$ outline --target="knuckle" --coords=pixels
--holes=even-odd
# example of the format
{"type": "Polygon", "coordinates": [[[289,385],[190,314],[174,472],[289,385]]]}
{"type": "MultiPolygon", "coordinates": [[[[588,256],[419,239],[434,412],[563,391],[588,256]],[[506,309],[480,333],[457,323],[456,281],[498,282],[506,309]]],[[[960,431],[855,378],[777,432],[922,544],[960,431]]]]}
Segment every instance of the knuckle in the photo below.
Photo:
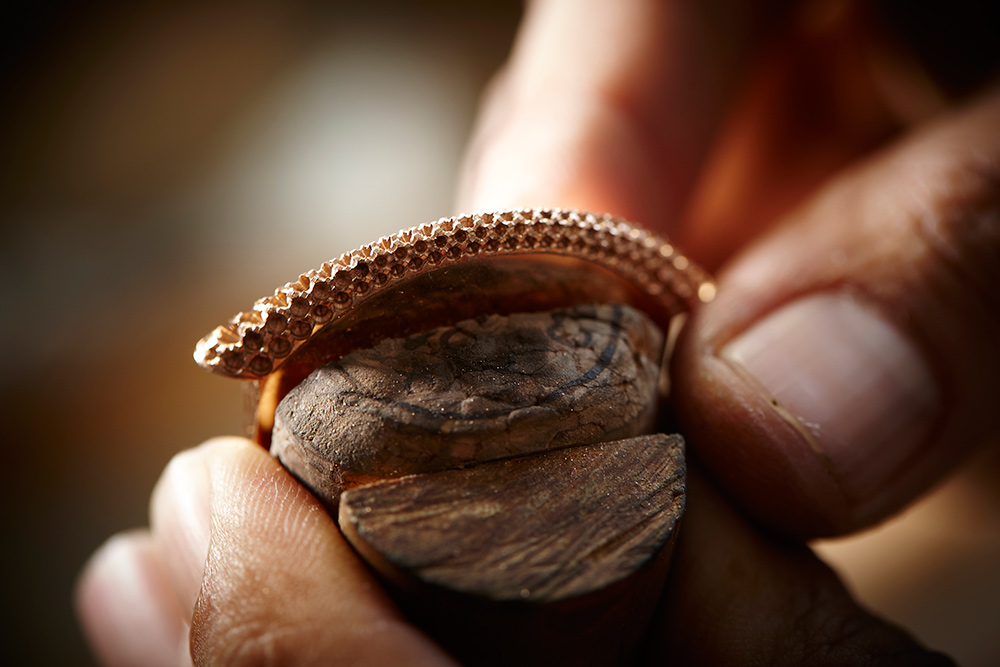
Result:
{"type": "Polygon", "coordinates": [[[916,231],[940,260],[966,276],[968,286],[979,291],[989,288],[994,292],[1000,283],[1000,176],[1000,155],[991,156],[965,151],[953,155],[940,170],[936,177],[937,185],[928,192],[927,200],[916,216],[916,231]]]}
{"type": "MultiPolygon", "coordinates": [[[[926,293],[936,298],[941,317],[958,317],[961,336],[977,335],[983,341],[997,340],[1000,336],[1000,154],[994,155],[981,151],[955,149],[945,160],[935,178],[936,183],[914,216],[913,225],[915,233],[927,249],[929,264],[925,273],[926,293]]],[[[976,347],[987,353],[991,350],[989,344],[976,347]]],[[[993,363],[1000,363],[1000,359],[994,354],[993,363]]]]}

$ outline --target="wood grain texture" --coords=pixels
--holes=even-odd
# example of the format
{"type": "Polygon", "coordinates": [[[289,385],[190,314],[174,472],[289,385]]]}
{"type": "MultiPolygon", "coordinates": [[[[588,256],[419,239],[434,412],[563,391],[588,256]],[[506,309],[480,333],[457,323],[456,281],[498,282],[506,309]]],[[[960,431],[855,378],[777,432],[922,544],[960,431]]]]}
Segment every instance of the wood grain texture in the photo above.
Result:
{"type": "Polygon", "coordinates": [[[573,447],[475,465],[465,469],[413,475],[346,490],[340,504],[340,524],[346,536],[386,583],[407,615],[464,662],[495,664],[625,664],[631,659],[660,592],[684,504],[685,467],[681,437],[656,434],[612,442],[573,447]]]}
{"type": "Polygon", "coordinates": [[[270,447],[275,411],[286,395],[317,368],[340,359],[356,350],[371,348],[386,339],[401,338],[489,315],[511,315],[519,313],[538,313],[595,303],[628,305],[650,317],[660,329],[667,331],[670,309],[666,312],[634,286],[600,267],[582,260],[542,254],[471,260],[412,277],[366,300],[363,307],[351,308],[338,319],[322,327],[292,352],[285,362],[260,383],[260,402],[249,415],[255,430],[255,439],[263,446],[270,447]]]}
{"type": "Polygon", "coordinates": [[[316,369],[280,402],[275,418],[271,451],[334,512],[342,490],[383,478],[461,467],[474,463],[567,446],[629,437],[651,431],[657,403],[657,382],[663,337],[659,329],[639,311],[625,305],[590,305],[539,313],[485,316],[402,338],[388,339],[316,369]]]}

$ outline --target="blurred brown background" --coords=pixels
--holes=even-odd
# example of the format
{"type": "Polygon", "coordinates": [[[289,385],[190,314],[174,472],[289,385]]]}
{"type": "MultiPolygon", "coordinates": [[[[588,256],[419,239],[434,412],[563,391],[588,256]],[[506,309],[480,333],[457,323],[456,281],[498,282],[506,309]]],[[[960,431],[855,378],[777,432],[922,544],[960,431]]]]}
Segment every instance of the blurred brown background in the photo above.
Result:
{"type": "MultiPolygon", "coordinates": [[[[190,359],[194,342],[218,323],[300,272],[386,233],[451,213],[452,189],[478,96],[509,47],[521,9],[518,0],[383,2],[257,2],[186,3],[41,2],[6,8],[0,134],[0,350],[5,459],[0,486],[5,511],[2,544],[4,653],[10,664],[87,664],[89,660],[72,613],[72,582],[86,558],[109,534],[145,523],[148,494],[170,455],[215,434],[239,431],[241,403],[237,384],[202,373],[190,359]]],[[[970,665],[1000,664],[1000,507],[994,487],[979,482],[973,467],[902,519],[871,535],[822,547],[865,601],[970,665]]]]}
{"type": "Polygon", "coordinates": [[[113,532],[147,523],[146,506],[152,486],[171,455],[214,434],[239,432],[242,418],[239,386],[201,371],[190,358],[195,341],[238,310],[314,265],[394,230],[449,214],[455,176],[481,88],[506,54],[521,9],[517,0],[472,3],[432,2],[26,3],[6,25],[3,120],[0,130],[0,286],[3,295],[1,385],[5,429],[2,489],[5,510],[3,654],[13,648],[14,664],[87,664],[88,659],[71,610],[73,580],[88,554],[113,532]]]}

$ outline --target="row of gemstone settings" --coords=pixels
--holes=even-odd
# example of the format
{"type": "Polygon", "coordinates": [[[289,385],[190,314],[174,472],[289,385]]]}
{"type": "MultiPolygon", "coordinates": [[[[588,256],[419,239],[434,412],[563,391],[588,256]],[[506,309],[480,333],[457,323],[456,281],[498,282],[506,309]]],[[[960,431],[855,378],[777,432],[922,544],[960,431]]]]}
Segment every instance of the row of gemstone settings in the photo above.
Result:
{"type": "Polygon", "coordinates": [[[670,243],[642,228],[610,216],[575,211],[526,209],[446,218],[393,234],[328,262],[277,289],[273,296],[258,300],[250,311],[240,313],[198,342],[194,355],[197,364],[221,375],[256,380],[272,372],[291,351],[318,328],[405,277],[472,258],[533,253],[561,254],[586,259],[611,269],[649,295],[662,300],[669,308],[688,308],[695,302],[712,300],[716,290],[708,275],[678,252],[670,243]]]}

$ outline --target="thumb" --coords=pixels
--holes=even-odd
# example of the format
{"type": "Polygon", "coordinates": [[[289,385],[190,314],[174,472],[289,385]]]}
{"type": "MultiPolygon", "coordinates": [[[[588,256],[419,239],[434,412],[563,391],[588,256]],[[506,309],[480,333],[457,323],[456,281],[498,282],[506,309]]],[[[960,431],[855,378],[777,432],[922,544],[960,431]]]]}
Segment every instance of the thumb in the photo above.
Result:
{"type": "Polygon", "coordinates": [[[677,351],[675,373],[679,415],[686,432],[715,476],[758,518],[786,532],[813,535],[851,531],[882,519],[927,489],[973,449],[1000,435],[996,398],[1000,370],[1000,102],[996,94],[972,108],[947,118],[840,178],[771,235],[750,248],[720,276],[719,298],[694,317],[677,351]]]}

